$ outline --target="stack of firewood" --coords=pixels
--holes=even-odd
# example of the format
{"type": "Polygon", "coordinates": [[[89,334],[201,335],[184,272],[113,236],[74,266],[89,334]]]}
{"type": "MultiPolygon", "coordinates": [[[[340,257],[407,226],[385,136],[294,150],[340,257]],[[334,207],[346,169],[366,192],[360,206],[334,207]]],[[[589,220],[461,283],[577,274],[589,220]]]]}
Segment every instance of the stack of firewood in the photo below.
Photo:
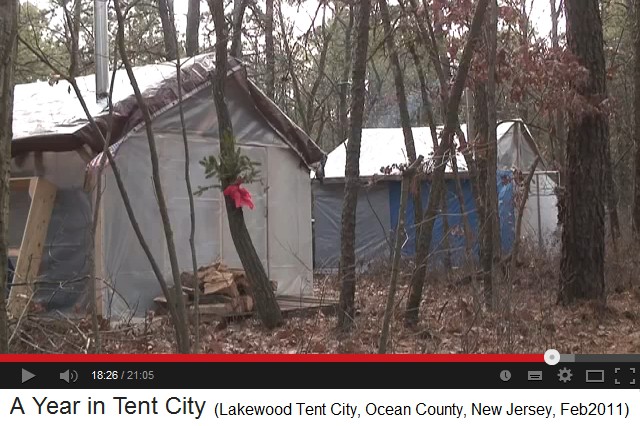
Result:
{"type": "MultiPolygon", "coordinates": [[[[230,268],[221,262],[216,262],[210,265],[199,267],[195,278],[191,272],[181,272],[181,278],[184,295],[188,305],[193,305],[195,298],[195,289],[197,284],[199,290],[199,308],[201,314],[222,316],[248,313],[254,311],[254,301],[251,295],[250,284],[243,269],[230,268]]],[[[161,306],[166,304],[165,298],[156,298],[155,301],[161,306]]],[[[278,284],[271,280],[274,292],[278,284]]]]}

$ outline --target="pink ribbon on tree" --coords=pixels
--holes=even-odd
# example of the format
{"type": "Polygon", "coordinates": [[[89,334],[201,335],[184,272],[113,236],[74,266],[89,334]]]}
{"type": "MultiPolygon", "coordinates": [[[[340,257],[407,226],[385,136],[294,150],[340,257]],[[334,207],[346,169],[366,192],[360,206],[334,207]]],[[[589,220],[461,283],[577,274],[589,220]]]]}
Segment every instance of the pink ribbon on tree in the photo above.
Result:
{"type": "Polygon", "coordinates": [[[250,192],[246,189],[241,186],[241,181],[237,181],[236,183],[230,185],[224,189],[223,194],[231,198],[234,202],[236,208],[249,207],[250,209],[254,209],[254,204],[250,192]]]}

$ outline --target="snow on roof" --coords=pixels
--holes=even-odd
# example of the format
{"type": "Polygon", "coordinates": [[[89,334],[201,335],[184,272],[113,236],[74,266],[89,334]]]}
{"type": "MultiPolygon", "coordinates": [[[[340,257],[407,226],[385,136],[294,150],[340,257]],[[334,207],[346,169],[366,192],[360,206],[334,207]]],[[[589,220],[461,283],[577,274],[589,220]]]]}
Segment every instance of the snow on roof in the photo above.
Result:
{"type": "MultiPolygon", "coordinates": [[[[45,81],[19,85],[15,85],[15,93],[13,119],[13,140],[30,136],[50,134],[70,134],[78,130],[87,123],[87,118],[76,95],[68,81],[61,80],[51,85],[45,81]]],[[[153,87],[176,74],[175,63],[163,63],[137,67],[133,67],[141,92],[153,87]]],[[[95,75],[80,76],[76,80],[91,114],[95,117],[108,110],[106,100],[97,103],[95,95],[95,75]]],[[[113,103],[115,104],[133,94],[133,90],[125,70],[123,69],[116,72],[113,90],[113,103]]],[[[108,78],[111,82],[111,71],[108,78]]]]}
{"type": "MultiPolygon", "coordinates": [[[[395,164],[407,163],[407,158],[404,137],[402,128],[364,128],[362,134],[360,160],[360,176],[366,177],[377,175],[382,175],[380,168],[395,164]]],[[[341,178],[345,177],[346,148],[347,140],[329,153],[324,168],[325,178],[341,178]]],[[[426,160],[433,156],[433,143],[429,127],[412,127],[417,156],[422,154],[426,160]]],[[[497,130],[497,136],[500,140],[509,130],[513,126],[513,122],[505,122],[498,125],[497,130]]],[[[465,159],[461,153],[457,152],[456,158],[459,171],[467,171],[465,159]]],[[[452,172],[451,163],[447,163],[446,172],[452,172]]],[[[462,124],[461,129],[466,135],[466,125],[462,124]]],[[[442,131],[444,127],[439,127],[438,132],[442,131]]],[[[396,169],[392,174],[399,174],[396,169]]]]}

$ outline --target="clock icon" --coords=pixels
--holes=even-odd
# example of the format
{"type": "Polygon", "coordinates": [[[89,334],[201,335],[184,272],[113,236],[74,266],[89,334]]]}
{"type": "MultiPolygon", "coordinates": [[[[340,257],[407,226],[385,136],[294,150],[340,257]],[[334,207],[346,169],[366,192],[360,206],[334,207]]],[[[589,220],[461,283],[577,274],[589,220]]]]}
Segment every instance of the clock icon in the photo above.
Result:
{"type": "Polygon", "coordinates": [[[500,373],[500,379],[505,382],[509,381],[511,378],[511,372],[508,370],[502,370],[500,373]]]}

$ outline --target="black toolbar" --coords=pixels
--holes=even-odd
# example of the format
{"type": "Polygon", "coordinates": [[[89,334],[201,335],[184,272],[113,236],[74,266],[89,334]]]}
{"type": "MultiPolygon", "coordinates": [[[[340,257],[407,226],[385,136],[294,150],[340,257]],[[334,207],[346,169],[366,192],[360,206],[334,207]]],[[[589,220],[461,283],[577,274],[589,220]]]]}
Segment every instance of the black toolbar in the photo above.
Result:
{"type": "Polygon", "coordinates": [[[640,362],[562,362],[556,365],[524,362],[294,362],[81,362],[74,363],[56,362],[0,362],[0,388],[49,389],[71,388],[112,389],[128,388],[141,389],[380,389],[612,389],[640,389],[640,362]]]}

